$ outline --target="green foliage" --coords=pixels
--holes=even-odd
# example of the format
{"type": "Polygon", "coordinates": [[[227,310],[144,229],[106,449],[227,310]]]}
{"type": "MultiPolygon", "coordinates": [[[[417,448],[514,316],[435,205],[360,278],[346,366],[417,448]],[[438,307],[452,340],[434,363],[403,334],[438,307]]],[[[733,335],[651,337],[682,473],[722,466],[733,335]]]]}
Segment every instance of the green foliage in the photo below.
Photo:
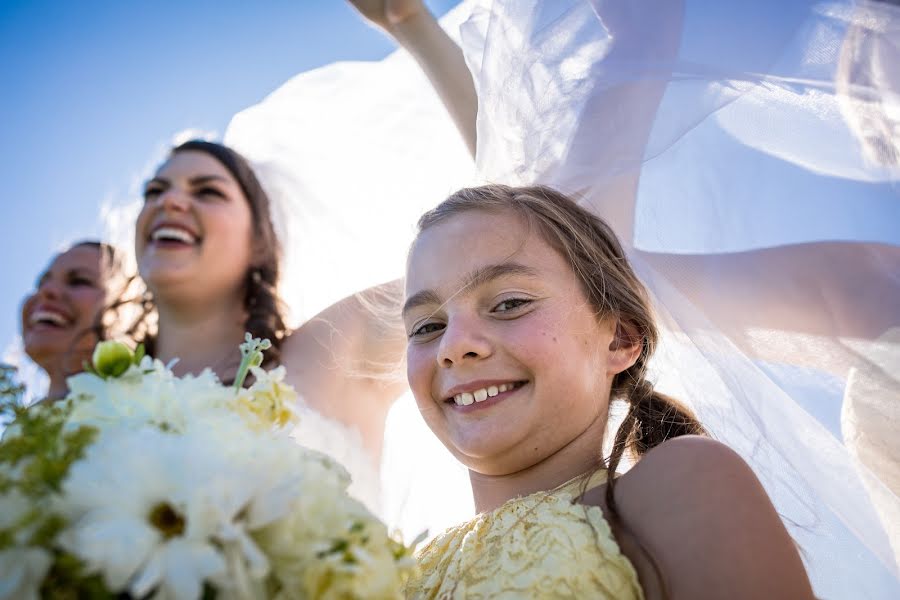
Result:
{"type": "Polygon", "coordinates": [[[24,387],[15,381],[15,369],[7,365],[0,365],[0,415],[8,425],[0,442],[0,496],[15,495],[25,500],[27,506],[6,529],[0,529],[0,549],[18,545],[44,548],[53,554],[54,562],[42,588],[42,597],[64,599],[72,598],[111,599],[98,577],[84,577],[82,563],[73,556],[62,552],[55,547],[56,538],[66,525],[65,519],[52,511],[52,499],[59,493],[72,464],[79,460],[96,437],[97,430],[84,426],[66,431],[65,424],[71,410],[70,401],[24,407],[22,403],[24,387]]]}

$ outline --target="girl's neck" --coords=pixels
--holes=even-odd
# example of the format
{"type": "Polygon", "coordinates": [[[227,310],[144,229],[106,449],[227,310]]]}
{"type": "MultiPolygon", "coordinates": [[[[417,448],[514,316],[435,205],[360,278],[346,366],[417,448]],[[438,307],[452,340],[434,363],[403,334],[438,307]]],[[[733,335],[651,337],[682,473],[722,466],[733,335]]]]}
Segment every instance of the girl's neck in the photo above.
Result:
{"type": "Polygon", "coordinates": [[[593,421],[579,436],[557,451],[536,464],[514,473],[497,476],[485,475],[469,470],[476,512],[483,513],[492,511],[511,499],[526,496],[537,492],[552,490],[577,477],[595,469],[599,466],[606,423],[606,414],[593,421]]]}
{"type": "Polygon", "coordinates": [[[239,345],[244,339],[246,314],[240,302],[233,300],[189,305],[170,303],[161,300],[157,302],[159,321],[155,352],[156,357],[166,363],[177,357],[178,363],[172,368],[176,375],[197,374],[207,367],[213,369],[220,378],[229,378],[240,361],[239,345]]]}

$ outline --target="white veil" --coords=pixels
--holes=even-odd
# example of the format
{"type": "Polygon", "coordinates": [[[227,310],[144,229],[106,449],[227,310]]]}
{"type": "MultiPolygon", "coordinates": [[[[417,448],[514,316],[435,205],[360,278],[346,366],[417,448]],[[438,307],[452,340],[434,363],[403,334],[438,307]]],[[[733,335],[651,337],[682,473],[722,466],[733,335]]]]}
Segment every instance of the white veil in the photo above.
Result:
{"type": "MultiPolygon", "coordinates": [[[[692,404],[714,435],[739,451],[753,465],[802,550],[819,597],[888,598],[897,595],[900,518],[897,427],[900,409],[900,280],[900,205],[897,192],[900,134],[900,18],[897,6],[882,2],[639,0],[469,0],[443,21],[450,30],[462,20],[462,44],[479,90],[477,180],[507,183],[547,183],[575,195],[613,225],[653,294],[666,335],[653,365],[659,387],[692,404]]],[[[296,323],[350,292],[400,275],[417,216],[453,190],[471,182],[465,148],[428,84],[407,55],[398,52],[380,63],[340,64],[297,76],[258,105],[235,116],[224,140],[254,161],[267,188],[282,199],[279,223],[287,229],[287,292],[296,323]]],[[[399,487],[408,535],[422,525],[448,524],[467,516],[465,476],[445,477],[452,462],[433,459],[440,454],[406,401],[406,418],[389,424],[387,481],[399,487]],[[434,496],[451,499],[441,521],[416,512],[421,481],[434,496]]]]}
{"type": "MultiPolygon", "coordinates": [[[[223,141],[249,159],[273,203],[273,218],[284,252],[281,293],[291,312],[290,325],[300,324],[336,301],[368,287],[403,277],[407,250],[413,238],[418,217],[454,191],[473,182],[475,166],[462,139],[428,81],[409,54],[401,49],[379,62],[341,62],[295,76],[256,105],[234,115],[223,141]]],[[[426,528],[433,534],[471,516],[473,510],[467,475],[425,426],[409,393],[394,406],[388,419],[382,467],[382,512],[389,524],[400,528],[409,542],[426,528]]],[[[472,9],[464,4],[443,17],[440,24],[458,39],[459,26],[472,9]]]]}
{"type": "Polygon", "coordinates": [[[900,7],[882,2],[729,1],[669,0],[483,0],[463,28],[463,44],[479,90],[478,165],[482,179],[510,184],[545,183],[571,193],[613,225],[653,295],[666,334],[653,366],[658,387],[692,404],[713,435],[736,449],[752,464],[802,550],[818,596],[841,598],[896,598],[900,549],[900,445],[897,426],[900,421],[900,198],[900,7]]]}

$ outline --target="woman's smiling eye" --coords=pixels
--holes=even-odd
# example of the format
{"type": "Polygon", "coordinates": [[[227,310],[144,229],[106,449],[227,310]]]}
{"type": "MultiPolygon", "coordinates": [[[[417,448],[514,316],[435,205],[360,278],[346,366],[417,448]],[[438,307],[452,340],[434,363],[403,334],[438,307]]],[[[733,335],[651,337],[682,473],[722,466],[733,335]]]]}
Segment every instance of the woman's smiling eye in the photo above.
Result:
{"type": "Polygon", "coordinates": [[[96,285],[93,280],[89,278],[81,276],[73,276],[68,279],[68,284],[72,286],[90,286],[92,287],[96,285]]]}
{"type": "Polygon", "coordinates": [[[145,202],[149,202],[157,199],[163,192],[162,188],[156,186],[152,186],[146,188],[143,193],[143,197],[145,202]]]}
{"type": "Polygon", "coordinates": [[[428,322],[415,327],[410,334],[409,337],[423,336],[438,332],[444,328],[444,324],[437,322],[428,322]]]}
{"type": "Polygon", "coordinates": [[[492,312],[509,312],[531,303],[532,299],[522,298],[508,298],[498,303],[492,310],[492,312]]]}
{"type": "Polygon", "coordinates": [[[197,190],[196,194],[201,197],[207,197],[224,198],[225,196],[221,191],[215,188],[211,187],[202,187],[197,190]]]}

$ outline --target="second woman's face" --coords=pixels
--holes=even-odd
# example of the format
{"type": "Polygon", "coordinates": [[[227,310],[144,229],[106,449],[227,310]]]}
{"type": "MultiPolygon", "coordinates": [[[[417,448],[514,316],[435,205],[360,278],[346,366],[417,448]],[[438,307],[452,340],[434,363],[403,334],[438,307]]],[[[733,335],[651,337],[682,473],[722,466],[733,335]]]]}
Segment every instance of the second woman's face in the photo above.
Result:
{"type": "Polygon", "coordinates": [[[137,219],[135,245],[140,275],[157,297],[188,294],[193,300],[213,299],[239,293],[252,260],[252,217],[248,202],[237,181],[221,163],[206,153],[197,151],[182,151],[172,156],[145,186],[144,205],[137,219]]]}
{"type": "Polygon", "coordinates": [[[476,472],[492,476],[514,473],[541,462],[606,418],[611,379],[615,360],[610,349],[615,326],[597,317],[567,261],[513,214],[472,211],[454,216],[425,230],[417,239],[409,259],[404,320],[409,339],[407,357],[409,383],[422,414],[431,429],[460,461],[476,472]]]}
{"type": "Polygon", "coordinates": [[[72,354],[75,364],[80,364],[81,356],[78,351],[92,349],[97,337],[90,332],[107,298],[108,266],[103,264],[104,253],[97,246],[81,245],[57,255],[38,280],[36,290],[26,298],[22,306],[21,323],[23,343],[26,353],[37,363],[45,368],[60,357],[72,354]]]}

